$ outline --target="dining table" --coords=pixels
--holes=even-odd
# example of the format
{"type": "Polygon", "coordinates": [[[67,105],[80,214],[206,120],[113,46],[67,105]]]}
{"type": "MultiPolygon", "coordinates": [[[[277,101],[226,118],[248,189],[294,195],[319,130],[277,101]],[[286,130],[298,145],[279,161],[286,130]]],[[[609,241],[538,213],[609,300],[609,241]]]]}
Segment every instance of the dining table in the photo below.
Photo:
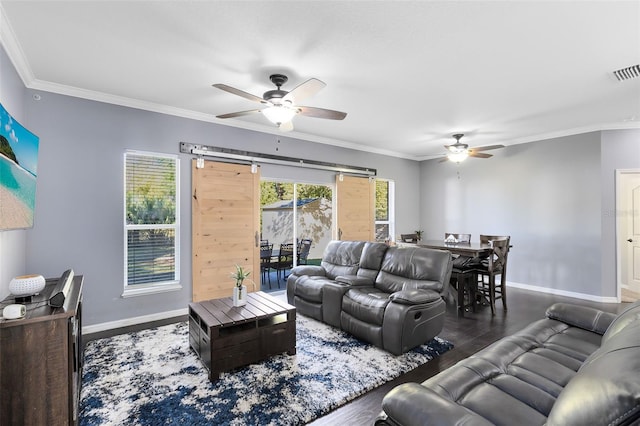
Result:
{"type": "Polygon", "coordinates": [[[448,251],[455,255],[460,255],[470,257],[487,257],[492,253],[493,249],[492,245],[485,243],[476,242],[464,243],[458,243],[446,242],[443,240],[420,240],[415,246],[448,251]]]}

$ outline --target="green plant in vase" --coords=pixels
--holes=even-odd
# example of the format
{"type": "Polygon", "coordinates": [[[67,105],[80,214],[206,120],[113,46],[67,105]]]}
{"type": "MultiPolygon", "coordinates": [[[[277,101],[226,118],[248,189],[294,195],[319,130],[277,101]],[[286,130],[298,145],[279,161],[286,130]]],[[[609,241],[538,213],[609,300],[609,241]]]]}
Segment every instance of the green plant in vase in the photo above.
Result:
{"type": "Polygon", "coordinates": [[[236,281],[236,286],[238,290],[238,296],[240,299],[242,294],[241,289],[242,289],[244,280],[250,275],[250,272],[246,271],[242,266],[236,264],[236,271],[232,273],[231,272],[231,277],[235,279],[236,281]]]}

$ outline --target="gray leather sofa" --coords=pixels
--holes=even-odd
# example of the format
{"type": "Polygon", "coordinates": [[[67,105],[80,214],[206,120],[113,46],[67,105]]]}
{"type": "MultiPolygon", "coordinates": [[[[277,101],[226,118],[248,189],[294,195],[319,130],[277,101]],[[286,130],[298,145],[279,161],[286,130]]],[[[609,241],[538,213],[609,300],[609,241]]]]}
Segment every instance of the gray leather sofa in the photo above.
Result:
{"type": "Polygon", "coordinates": [[[618,315],[576,305],[560,303],[547,308],[546,318],[533,323],[516,334],[503,339],[420,384],[410,383],[398,386],[385,396],[382,403],[384,411],[376,425],[513,425],[581,426],[586,425],[640,425],[640,303],[635,303],[618,315]]]}
{"type": "Polygon", "coordinates": [[[415,247],[407,248],[390,247],[382,243],[355,241],[331,241],[326,248],[320,265],[304,265],[293,268],[287,282],[287,301],[297,307],[298,312],[344,330],[359,338],[397,355],[405,352],[432,339],[441,331],[444,323],[445,304],[443,298],[447,292],[452,265],[450,252],[415,247]]]}

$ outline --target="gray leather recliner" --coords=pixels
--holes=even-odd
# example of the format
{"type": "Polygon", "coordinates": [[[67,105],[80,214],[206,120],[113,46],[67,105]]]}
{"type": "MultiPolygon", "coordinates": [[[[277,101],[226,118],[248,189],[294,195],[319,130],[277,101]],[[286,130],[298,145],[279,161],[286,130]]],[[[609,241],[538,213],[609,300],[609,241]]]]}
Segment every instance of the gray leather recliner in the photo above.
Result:
{"type": "Polygon", "coordinates": [[[287,281],[287,299],[300,313],[344,330],[364,340],[395,354],[401,354],[432,339],[443,328],[445,305],[443,297],[446,293],[452,265],[450,252],[420,248],[407,248],[389,247],[384,243],[349,241],[333,241],[328,244],[320,266],[300,266],[293,269],[287,281]]]}
{"type": "Polygon", "coordinates": [[[636,302],[619,315],[584,306],[562,303],[553,304],[546,312],[546,318],[535,322],[511,336],[506,337],[422,383],[407,383],[396,387],[385,396],[382,404],[383,412],[375,424],[396,426],[439,425],[543,425],[550,426],[617,425],[640,425],[640,302],[636,302]]]}
{"type": "Polygon", "coordinates": [[[385,253],[380,270],[371,286],[353,282],[351,287],[343,297],[341,320],[341,328],[360,338],[397,355],[405,352],[432,339],[442,330],[446,306],[443,300],[448,288],[452,265],[450,252],[420,248],[406,248],[390,247],[385,253]]]}

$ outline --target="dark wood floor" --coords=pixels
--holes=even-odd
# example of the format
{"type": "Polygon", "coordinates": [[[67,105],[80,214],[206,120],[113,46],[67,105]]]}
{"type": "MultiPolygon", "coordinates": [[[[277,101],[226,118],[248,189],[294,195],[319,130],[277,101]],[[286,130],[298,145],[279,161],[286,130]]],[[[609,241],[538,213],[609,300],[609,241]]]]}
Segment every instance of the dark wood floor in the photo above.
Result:
{"type": "MultiPolygon", "coordinates": [[[[492,316],[489,307],[480,307],[476,313],[466,311],[463,317],[459,316],[453,303],[448,304],[444,328],[439,336],[453,343],[454,348],[441,356],[373,390],[310,424],[315,426],[324,425],[372,425],[381,410],[381,403],[384,395],[397,385],[407,382],[421,382],[505,336],[516,332],[535,320],[543,318],[546,308],[556,302],[566,302],[595,307],[609,312],[620,312],[627,304],[605,304],[511,288],[508,294],[508,311],[503,311],[500,300],[498,302],[496,315],[492,316]]],[[[149,324],[142,324],[83,336],[84,342],[95,339],[185,320],[186,316],[163,320],[149,324]]]]}

